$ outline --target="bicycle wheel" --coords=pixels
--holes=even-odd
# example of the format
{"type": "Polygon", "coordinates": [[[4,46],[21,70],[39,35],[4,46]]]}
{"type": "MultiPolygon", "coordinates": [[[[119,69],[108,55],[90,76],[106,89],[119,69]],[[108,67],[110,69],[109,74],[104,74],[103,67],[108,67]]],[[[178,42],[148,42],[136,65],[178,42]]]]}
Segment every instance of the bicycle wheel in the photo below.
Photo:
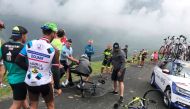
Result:
{"type": "Polygon", "coordinates": [[[143,97],[145,100],[144,99],[143,103],[145,107],[145,109],[160,109],[162,108],[159,106],[163,106],[163,108],[162,109],[166,107],[164,107],[163,99],[163,95],[160,90],[156,90],[158,89],[154,90],[149,90],[146,92],[145,93],[143,96],[143,97]]]}
{"type": "Polygon", "coordinates": [[[102,85],[96,84],[90,84],[86,83],[84,87],[83,93],[83,97],[100,97],[106,94],[106,90],[105,89],[102,85]]]}
{"type": "Polygon", "coordinates": [[[164,56],[165,60],[168,60],[171,56],[171,48],[168,44],[164,50],[164,56]]]}
{"type": "Polygon", "coordinates": [[[164,57],[165,51],[165,47],[163,46],[161,46],[159,50],[159,59],[162,59],[164,57]]]}

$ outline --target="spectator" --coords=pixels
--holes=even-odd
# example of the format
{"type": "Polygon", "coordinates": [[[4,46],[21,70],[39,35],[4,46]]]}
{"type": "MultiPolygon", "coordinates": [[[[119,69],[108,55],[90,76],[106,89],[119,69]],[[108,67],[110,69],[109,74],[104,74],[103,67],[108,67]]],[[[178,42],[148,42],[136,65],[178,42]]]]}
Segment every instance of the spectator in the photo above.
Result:
{"type": "Polygon", "coordinates": [[[154,53],[154,58],[153,58],[155,63],[159,62],[158,61],[158,56],[159,58],[158,53],[156,50],[154,53]]]}
{"type": "MultiPolygon", "coordinates": [[[[57,33],[57,37],[53,39],[53,41],[51,43],[56,49],[60,51],[60,54],[63,46],[63,45],[61,41],[62,38],[65,37],[65,31],[63,29],[59,29],[57,33]]],[[[65,43],[65,42],[64,41],[64,43],[65,43]]]]}
{"type": "Polygon", "coordinates": [[[108,45],[106,49],[105,49],[103,53],[104,55],[104,59],[102,63],[101,72],[101,76],[103,73],[105,67],[106,69],[106,73],[110,72],[111,71],[111,67],[109,66],[111,66],[111,62],[112,50],[111,45],[108,45]]]}
{"type": "Polygon", "coordinates": [[[93,40],[89,40],[88,43],[89,44],[85,46],[85,55],[86,53],[89,59],[89,61],[91,61],[91,57],[94,53],[94,49],[92,43],[93,45],[93,40]]]}
{"type": "Polygon", "coordinates": [[[138,67],[143,67],[141,66],[142,58],[142,52],[144,51],[141,50],[138,55],[137,60],[138,58],[138,67]]]}
{"type": "Polygon", "coordinates": [[[145,60],[147,56],[147,51],[144,49],[142,49],[141,53],[142,55],[140,65],[140,67],[143,67],[144,65],[145,60]]]}
{"type": "Polygon", "coordinates": [[[111,76],[112,80],[114,83],[114,88],[113,92],[110,93],[117,94],[118,94],[117,89],[117,84],[119,81],[119,91],[120,97],[118,101],[118,102],[123,103],[124,86],[124,76],[126,68],[125,65],[125,57],[126,57],[124,52],[122,52],[124,51],[120,49],[119,44],[120,43],[114,43],[113,46],[112,59],[113,71],[111,76]]]}
{"type": "Polygon", "coordinates": [[[10,39],[12,39],[12,41],[7,42],[2,45],[0,51],[0,61],[2,58],[4,63],[6,70],[7,68],[8,73],[7,78],[10,85],[12,89],[13,95],[13,103],[10,108],[11,109],[20,109],[22,106],[24,109],[28,109],[29,107],[26,97],[27,93],[27,89],[26,85],[24,81],[26,75],[26,71],[18,66],[15,62],[16,58],[16,57],[19,53],[23,47],[25,45],[22,45],[26,42],[27,34],[28,31],[23,27],[21,26],[15,26],[12,30],[12,35],[10,39]]]}
{"type": "MultiPolygon", "coordinates": [[[[71,73],[70,71],[69,64],[68,60],[69,62],[69,60],[73,62],[79,63],[79,61],[72,56],[73,52],[73,50],[71,46],[72,45],[72,41],[73,40],[69,39],[65,42],[67,43],[63,46],[61,53],[60,61],[62,65],[63,65],[66,72],[66,78],[65,82],[62,82],[62,86],[66,87],[69,83],[70,86],[74,85],[72,81],[71,73]]],[[[61,76],[62,78],[62,75],[61,76]]]]}
{"type": "Polygon", "coordinates": [[[126,56],[126,60],[128,57],[127,58],[128,54],[127,56],[128,53],[128,45],[125,45],[125,48],[122,49],[124,52],[126,56]]]}
{"type": "Polygon", "coordinates": [[[132,59],[132,63],[135,63],[137,56],[137,50],[134,50],[133,52],[132,59]]]}
{"type": "Polygon", "coordinates": [[[67,41],[66,32],[64,30],[64,34],[62,38],[61,39],[62,44],[65,45],[66,41],[67,41]]]}

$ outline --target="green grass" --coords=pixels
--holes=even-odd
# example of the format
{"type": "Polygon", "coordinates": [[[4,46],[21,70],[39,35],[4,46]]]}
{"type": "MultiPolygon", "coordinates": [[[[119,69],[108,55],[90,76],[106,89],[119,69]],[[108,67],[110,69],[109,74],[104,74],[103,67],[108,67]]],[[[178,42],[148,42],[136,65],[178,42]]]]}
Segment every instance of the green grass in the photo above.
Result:
{"type": "Polygon", "coordinates": [[[0,88],[0,100],[1,100],[10,96],[12,92],[11,89],[11,87],[9,85],[8,87],[2,88],[0,88]]]}
{"type": "Polygon", "coordinates": [[[100,61],[96,61],[98,62],[92,62],[91,64],[93,72],[92,75],[96,75],[101,73],[100,72],[102,66],[102,62],[100,61]]]}
{"type": "Polygon", "coordinates": [[[11,88],[8,84],[7,82],[7,78],[4,78],[3,83],[7,85],[7,87],[1,88],[0,86],[0,100],[1,100],[10,96],[12,92],[11,88]]]}

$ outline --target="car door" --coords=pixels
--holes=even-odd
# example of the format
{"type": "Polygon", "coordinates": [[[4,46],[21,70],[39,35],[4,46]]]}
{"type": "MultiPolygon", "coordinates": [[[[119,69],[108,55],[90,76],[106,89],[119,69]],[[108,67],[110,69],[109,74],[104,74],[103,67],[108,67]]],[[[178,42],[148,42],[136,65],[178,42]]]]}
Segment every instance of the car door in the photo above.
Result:
{"type": "Polygon", "coordinates": [[[154,68],[155,78],[155,82],[159,88],[161,87],[160,84],[161,83],[160,80],[162,72],[161,64],[162,64],[164,63],[160,63],[159,65],[154,68]]]}
{"type": "Polygon", "coordinates": [[[166,85],[169,83],[169,75],[171,74],[172,70],[172,62],[168,62],[166,65],[165,69],[168,69],[169,70],[169,74],[162,72],[161,72],[159,76],[160,76],[160,78],[159,85],[162,90],[165,90],[166,85]]]}

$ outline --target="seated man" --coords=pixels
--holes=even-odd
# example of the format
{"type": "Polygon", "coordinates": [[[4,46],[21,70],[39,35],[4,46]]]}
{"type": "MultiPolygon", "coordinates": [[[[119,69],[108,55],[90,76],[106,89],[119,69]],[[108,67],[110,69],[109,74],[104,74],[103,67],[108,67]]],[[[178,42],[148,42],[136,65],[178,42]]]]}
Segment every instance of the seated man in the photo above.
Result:
{"type": "MultiPolygon", "coordinates": [[[[77,67],[76,65],[75,72],[76,73],[82,76],[85,76],[87,78],[83,81],[87,81],[89,80],[89,77],[92,72],[92,68],[91,68],[89,60],[87,55],[85,54],[81,55],[81,56],[79,60],[79,64],[77,67]]],[[[79,88],[82,86],[80,85],[84,86],[85,84],[85,82],[84,83],[80,83],[76,86],[79,88]]]]}

